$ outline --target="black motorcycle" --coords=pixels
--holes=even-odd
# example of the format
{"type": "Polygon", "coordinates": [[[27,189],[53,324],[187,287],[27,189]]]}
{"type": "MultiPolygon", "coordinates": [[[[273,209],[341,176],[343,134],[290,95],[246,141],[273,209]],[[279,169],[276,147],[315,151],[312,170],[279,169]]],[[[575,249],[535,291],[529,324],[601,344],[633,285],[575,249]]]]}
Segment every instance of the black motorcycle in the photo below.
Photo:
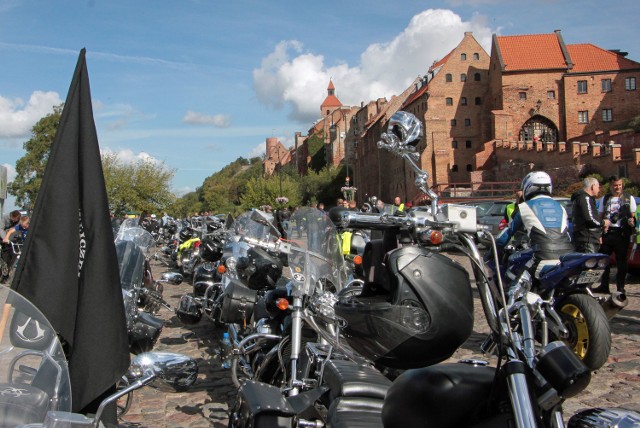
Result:
{"type": "Polygon", "coordinates": [[[135,354],[151,351],[161,332],[163,325],[163,321],[155,316],[161,307],[171,308],[162,298],[163,288],[166,283],[177,285],[183,282],[182,275],[174,272],[163,273],[160,279],[156,280],[152,274],[149,262],[149,254],[155,241],[149,232],[138,226],[137,219],[127,219],[121,225],[115,240],[115,244],[119,267],[121,286],[124,300],[130,351],[135,354]]]}

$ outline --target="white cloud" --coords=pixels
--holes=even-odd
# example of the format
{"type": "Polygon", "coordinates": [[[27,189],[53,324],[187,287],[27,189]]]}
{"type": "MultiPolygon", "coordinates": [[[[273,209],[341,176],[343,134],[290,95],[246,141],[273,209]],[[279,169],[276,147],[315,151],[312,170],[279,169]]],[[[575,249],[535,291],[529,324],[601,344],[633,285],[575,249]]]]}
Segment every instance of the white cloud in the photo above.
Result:
{"type": "Polygon", "coordinates": [[[249,153],[248,157],[251,158],[258,157],[262,157],[265,155],[266,151],[266,144],[267,143],[263,142],[253,148],[249,153]]]}
{"type": "Polygon", "coordinates": [[[196,112],[188,110],[182,121],[188,124],[203,125],[212,125],[216,127],[222,128],[226,128],[230,126],[230,117],[227,115],[218,114],[216,115],[208,115],[201,113],[196,112]]]}
{"type": "Polygon", "coordinates": [[[466,31],[472,31],[477,41],[489,52],[493,30],[488,27],[484,16],[476,15],[469,21],[464,21],[452,11],[441,9],[428,9],[414,16],[406,28],[389,42],[370,45],[360,56],[358,64],[352,65],[344,63],[333,65],[326,64],[324,56],[306,52],[299,41],[282,41],[275,47],[274,51],[262,60],[261,67],[253,71],[254,86],[259,100],[264,104],[277,109],[287,106],[291,108],[290,117],[306,124],[318,118],[320,105],[326,96],[326,90],[330,77],[336,86],[336,94],[345,105],[355,105],[382,97],[388,98],[401,92],[417,77],[426,73],[433,62],[442,58],[461,41],[466,31]]]}
{"type": "Polygon", "coordinates": [[[27,102],[19,98],[11,99],[0,96],[0,138],[20,138],[29,136],[32,128],[39,120],[48,114],[53,112],[53,107],[58,105],[63,102],[56,92],[52,92],[34,91],[27,102]]]}
{"type": "Polygon", "coordinates": [[[181,197],[188,193],[195,191],[195,188],[193,188],[188,186],[184,186],[182,187],[173,189],[173,193],[178,197],[181,197]]]}
{"type": "Polygon", "coordinates": [[[101,150],[101,154],[115,154],[119,160],[123,162],[128,164],[132,164],[141,161],[150,162],[159,165],[164,163],[162,161],[157,159],[145,152],[140,152],[136,153],[129,149],[121,149],[117,151],[114,151],[109,148],[105,148],[101,150]]]}

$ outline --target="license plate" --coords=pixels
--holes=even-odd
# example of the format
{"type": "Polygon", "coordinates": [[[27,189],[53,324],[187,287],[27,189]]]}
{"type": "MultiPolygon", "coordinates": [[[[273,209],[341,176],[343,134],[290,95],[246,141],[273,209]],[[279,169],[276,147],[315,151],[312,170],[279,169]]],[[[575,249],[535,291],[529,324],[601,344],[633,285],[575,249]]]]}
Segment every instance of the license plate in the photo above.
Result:
{"type": "Polygon", "coordinates": [[[576,284],[589,284],[594,283],[600,281],[604,271],[602,270],[597,270],[595,271],[585,271],[581,272],[577,279],[576,284]]]}

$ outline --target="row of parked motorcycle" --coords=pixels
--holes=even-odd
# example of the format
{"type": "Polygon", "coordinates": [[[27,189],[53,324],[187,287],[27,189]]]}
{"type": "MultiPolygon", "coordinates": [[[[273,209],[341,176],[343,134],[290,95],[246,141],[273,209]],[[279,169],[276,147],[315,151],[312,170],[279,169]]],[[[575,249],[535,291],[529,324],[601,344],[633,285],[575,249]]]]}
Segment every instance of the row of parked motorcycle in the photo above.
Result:
{"type": "Polygon", "coordinates": [[[377,146],[404,159],[416,174],[416,186],[431,198],[431,210],[404,214],[383,214],[335,208],[327,213],[313,208],[298,208],[282,225],[270,214],[255,208],[237,217],[209,216],[152,225],[122,224],[117,234],[116,243],[132,353],[137,354],[132,371],[111,400],[120,399],[122,413],[127,411],[129,393],[154,379],[182,391],[195,381],[197,364],[182,355],[151,352],[163,325],[156,313],[164,308],[173,311],[183,323],[193,324],[210,317],[223,344],[221,360],[239,390],[229,418],[229,427],[566,427],[599,427],[640,425],[640,413],[618,408],[592,408],[571,416],[563,414],[562,403],[586,389],[592,373],[607,361],[611,345],[609,319],[624,305],[612,296],[597,299],[588,288],[598,282],[609,259],[598,254],[568,254],[534,281],[525,266],[533,255],[524,242],[510,249],[510,257],[499,259],[492,233],[477,222],[474,207],[438,203],[437,195],[426,186],[428,175],[418,167],[415,146],[422,131],[419,120],[407,112],[396,112],[377,146]],[[474,327],[473,286],[477,289],[489,332],[480,349],[498,363],[476,360],[445,363],[469,339],[474,327]],[[175,309],[162,298],[163,284],[180,284],[188,276],[194,288],[182,296],[175,309]],[[149,265],[153,259],[174,270],[154,279],[149,265]],[[455,254],[468,257],[472,274],[451,256],[455,254]]]}
{"type": "Polygon", "coordinates": [[[416,173],[416,185],[432,199],[431,210],[396,215],[358,212],[334,207],[329,213],[310,208],[299,208],[281,225],[271,214],[255,209],[234,218],[209,217],[196,220],[195,224],[178,226],[176,242],[163,248],[156,258],[192,277],[193,290],[181,298],[176,313],[184,323],[195,323],[208,316],[223,337],[223,362],[239,391],[230,415],[230,427],[409,426],[475,426],[560,427],[569,419],[569,426],[611,426],[624,421],[640,424],[639,414],[621,409],[591,409],[566,418],[561,403],[586,389],[592,372],[606,363],[611,347],[610,318],[626,304],[615,296],[597,297],[588,288],[599,281],[608,262],[606,255],[570,253],[534,280],[525,267],[534,254],[522,240],[507,249],[507,256],[499,259],[491,231],[478,224],[473,207],[450,204],[438,205],[437,196],[426,187],[427,174],[418,167],[414,143],[421,131],[419,120],[401,111],[392,117],[379,146],[403,158],[416,173]],[[473,286],[478,292],[490,331],[480,350],[496,357],[496,367],[479,360],[444,363],[469,337],[474,327],[473,286]],[[451,257],[453,253],[468,256],[473,277],[451,257]]]}

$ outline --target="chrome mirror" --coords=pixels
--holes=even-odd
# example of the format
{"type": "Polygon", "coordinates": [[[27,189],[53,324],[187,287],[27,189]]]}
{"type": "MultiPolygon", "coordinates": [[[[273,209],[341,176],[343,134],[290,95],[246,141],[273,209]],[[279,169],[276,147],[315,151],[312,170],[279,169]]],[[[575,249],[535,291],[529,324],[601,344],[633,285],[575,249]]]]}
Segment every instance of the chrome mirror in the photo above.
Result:
{"type": "Polygon", "coordinates": [[[160,280],[174,285],[178,285],[182,283],[184,279],[183,275],[177,272],[164,272],[161,276],[160,280]]]}
{"type": "Polygon", "coordinates": [[[151,374],[156,375],[155,379],[151,381],[150,385],[162,391],[173,392],[177,392],[184,391],[194,384],[197,378],[198,368],[196,361],[192,358],[181,354],[164,352],[147,352],[138,355],[133,359],[129,371],[129,375],[135,378],[139,378],[146,375],[151,374]]]}

